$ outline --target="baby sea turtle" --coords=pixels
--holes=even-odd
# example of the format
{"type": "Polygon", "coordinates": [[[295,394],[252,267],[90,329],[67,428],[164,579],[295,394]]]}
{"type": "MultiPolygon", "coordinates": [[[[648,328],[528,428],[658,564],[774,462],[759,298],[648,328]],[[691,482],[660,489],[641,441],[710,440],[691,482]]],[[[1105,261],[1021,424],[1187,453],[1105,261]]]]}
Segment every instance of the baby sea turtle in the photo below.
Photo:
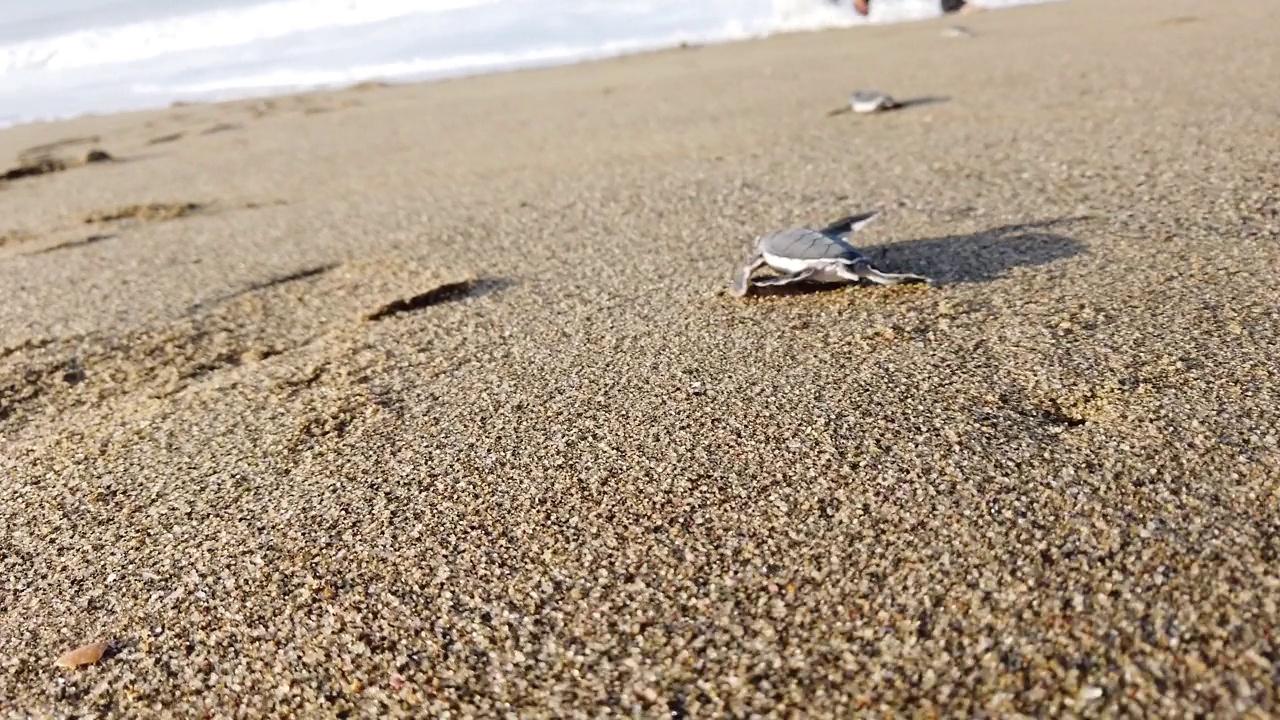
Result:
{"type": "Polygon", "coordinates": [[[832,116],[851,111],[858,113],[865,114],[885,111],[899,108],[903,106],[891,96],[883,92],[871,90],[856,90],[851,93],[847,106],[830,111],[827,115],[832,116]]]}
{"type": "Polygon", "coordinates": [[[856,113],[869,113],[899,108],[901,104],[888,94],[877,91],[868,91],[856,90],[851,93],[850,100],[850,108],[856,113]]]}
{"type": "Polygon", "coordinates": [[[877,216],[879,212],[869,212],[844,218],[820,230],[794,228],[767,233],[757,240],[755,251],[735,274],[730,284],[730,291],[737,297],[745,296],[751,286],[774,286],[803,281],[820,282],[845,282],[865,280],[882,285],[929,282],[928,278],[912,274],[883,273],[846,240],[847,236],[862,229],[877,216]],[[751,275],[765,264],[785,275],[752,280],[751,275]]]}

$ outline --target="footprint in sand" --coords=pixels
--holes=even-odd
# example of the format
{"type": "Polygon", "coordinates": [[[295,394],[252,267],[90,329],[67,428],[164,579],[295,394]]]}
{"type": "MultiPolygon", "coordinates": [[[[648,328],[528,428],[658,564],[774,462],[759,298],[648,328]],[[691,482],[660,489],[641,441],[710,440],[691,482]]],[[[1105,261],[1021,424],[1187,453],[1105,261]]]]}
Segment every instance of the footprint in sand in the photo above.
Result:
{"type": "Polygon", "coordinates": [[[64,242],[39,250],[31,254],[45,254],[57,251],[78,248],[116,238],[118,236],[105,234],[96,234],[83,238],[64,242]]]}
{"type": "Polygon", "coordinates": [[[12,245],[33,241],[38,237],[31,233],[21,230],[0,231],[0,248],[12,245]]]}
{"type": "Polygon", "coordinates": [[[153,138],[147,141],[148,145],[153,145],[174,142],[181,139],[186,135],[182,131],[173,133],[153,138]]]}
{"type": "Polygon", "coordinates": [[[60,172],[84,165],[114,161],[113,156],[105,150],[99,149],[92,149],[81,158],[70,159],[57,157],[51,154],[31,154],[31,148],[19,155],[19,164],[0,175],[0,181],[12,181],[30,177],[60,172]]]}
{"type": "Polygon", "coordinates": [[[66,138],[43,144],[30,147],[20,152],[18,158],[20,162],[39,157],[50,155],[59,150],[78,145],[93,145],[102,141],[99,135],[66,138]]]}
{"type": "Polygon", "coordinates": [[[136,219],[144,222],[169,220],[187,216],[199,211],[205,207],[203,203],[188,202],[184,203],[155,203],[135,205],[129,205],[116,208],[95,211],[88,214],[82,221],[86,224],[104,223],[128,219],[136,219]]]}
{"type": "Polygon", "coordinates": [[[509,285],[510,280],[492,279],[470,279],[441,284],[426,291],[407,298],[399,298],[383,305],[363,317],[367,321],[378,321],[391,316],[418,311],[436,305],[459,300],[468,297],[502,289],[509,285]]]}
{"type": "Polygon", "coordinates": [[[243,126],[237,123],[230,123],[222,122],[209,127],[199,133],[202,135],[208,135],[241,129],[243,126]]]}

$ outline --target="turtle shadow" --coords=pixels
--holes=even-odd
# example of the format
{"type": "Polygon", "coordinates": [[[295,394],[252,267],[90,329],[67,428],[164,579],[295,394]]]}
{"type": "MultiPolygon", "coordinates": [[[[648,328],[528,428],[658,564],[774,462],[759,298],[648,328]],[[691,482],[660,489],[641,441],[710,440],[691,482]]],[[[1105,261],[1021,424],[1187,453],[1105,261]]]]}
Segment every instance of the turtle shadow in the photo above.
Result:
{"type": "MultiPolygon", "coordinates": [[[[815,294],[828,293],[846,287],[851,287],[863,284],[873,286],[869,283],[824,283],[801,281],[784,285],[766,286],[752,286],[750,293],[751,297],[756,298],[805,296],[815,294]]],[[[927,287],[922,283],[906,283],[898,287],[927,287]]]]}
{"type": "Polygon", "coordinates": [[[899,110],[947,102],[952,99],[948,96],[924,96],[916,98],[911,98],[899,101],[894,110],[899,110]]]}
{"type": "Polygon", "coordinates": [[[859,248],[884,272],[910,272],[928,276],[938,285],[961,283],[981,283],[996,280],[1015,268],[1042,266],[1085,253],[1088,249],[1084,243],[1065,235],[1049,232],[1049,228],[1085,219],[1087,217],[1071,217],[1001,226],[973,234],[937,237],[859,248]]]}

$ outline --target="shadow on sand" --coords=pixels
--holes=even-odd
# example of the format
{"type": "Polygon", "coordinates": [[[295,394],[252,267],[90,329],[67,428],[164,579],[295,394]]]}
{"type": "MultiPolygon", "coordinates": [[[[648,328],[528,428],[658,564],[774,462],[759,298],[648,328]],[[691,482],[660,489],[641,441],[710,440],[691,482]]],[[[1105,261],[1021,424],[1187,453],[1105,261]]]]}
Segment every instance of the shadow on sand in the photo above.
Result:
{"type": "MultiPolygon", "coordinates": [[[[909,272],[930,277],[936,286],[964,283],[980,283],[995,280],[1014,268],[1040,266],[1085,253],[1088,249],[1085,244],[1068,236],[1047,232],[1050,228],[1089,219],[1083,216],[1001,226],[974,234],[912,240],[885,245],[857,246],[883,272],[909,272]]],[[[763,297],[801,295],[835,289],[842,285],[813,283],[797,283],[793,285],[752,288],[752,295],[763,297]]]]}
{"type": "Polygon", "coordinates": [[[894,109],[897,110],[946,102],[950,101],[950,96],[922,96],[924,97],[912,98],[900,101],[894,109]]]}
{"type": "Polygon", "coordinates": [[[1066,217],[1052,220],[1006,225],[974,234],[914,240],[885,245],[860,248],[881,270],[888,272],[911,272],[931,277],[937,285],[988,282],[999,278],[1012,269],[1045,265],[1087,252],[1087,245],[1073,238],[1047,231],[1051,228],[1089,219],[1085,217],[1066,217]]]}

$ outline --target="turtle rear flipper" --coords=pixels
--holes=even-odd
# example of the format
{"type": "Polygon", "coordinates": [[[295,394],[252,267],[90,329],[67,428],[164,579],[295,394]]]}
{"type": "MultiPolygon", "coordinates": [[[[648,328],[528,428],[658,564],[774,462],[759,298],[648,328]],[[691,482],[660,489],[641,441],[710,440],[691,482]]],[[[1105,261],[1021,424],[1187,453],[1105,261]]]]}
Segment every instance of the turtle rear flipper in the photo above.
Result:
{"type": "Polygon", "coordinates": [[[784,275],[763,278],[753,281],[754,285],[763,287],[768,286],[779,286],[804,281],[815,275],[817,269],[811,268],[784,275]]]}
{"type": "Polygon", "coordinates": [[[919,275],[903,273],[885,273],[880,271],[864,259],[853,263],[841,266],[836,269],[838,275],[852,281],[867,280],[880,285],[894,285],[910,283],[931,283],[930,279],[919,275]]]}

